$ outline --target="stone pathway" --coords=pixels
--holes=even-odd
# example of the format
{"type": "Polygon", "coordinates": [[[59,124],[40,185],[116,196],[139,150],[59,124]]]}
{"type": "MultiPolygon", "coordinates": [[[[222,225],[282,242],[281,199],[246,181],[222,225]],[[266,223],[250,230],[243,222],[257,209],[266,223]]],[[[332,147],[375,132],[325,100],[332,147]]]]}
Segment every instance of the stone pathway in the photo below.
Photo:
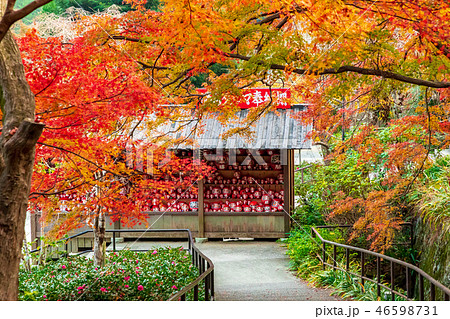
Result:
{"type": "MultiPolygon", "coordinates": [[[[281,244],[270,241],[209,241],[204,243],[197,243],[196,246],[207,256],[211,259],[215,267],[215,296],[218,301],[316,301],[330,300],[337,301],[341,299],[329,295],[331,291],[311,287],[305,282],[296,277],[288,268],[289,260],[281,244]]],[[[153,242],[126,242],[117,244],[117,249],[128,247],[136,249],[147,249],[165,246],[179,247],[180,246],[187,247],[187,242],[153,242]]]]}

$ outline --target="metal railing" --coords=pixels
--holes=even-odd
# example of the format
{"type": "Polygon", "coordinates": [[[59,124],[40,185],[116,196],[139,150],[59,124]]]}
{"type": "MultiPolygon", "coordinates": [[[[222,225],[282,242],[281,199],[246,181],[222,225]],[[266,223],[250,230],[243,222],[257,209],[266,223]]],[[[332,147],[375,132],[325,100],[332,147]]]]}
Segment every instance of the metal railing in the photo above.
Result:
{"type": "MultiPolygon", "coordinates": [[[[192,262],[199,270],[200,275],[195,280],[175,294],[170,297],[167,301],[185,301],[188,293],[193,291],[193,301],[199,301],[199,289],[204,281],[204,287],[205,301],[213,301],[215,296],[214,291],[214,265],[211,260],[202,253],[194,244],[194,243],[190,229],[154,229],[150,230],[142,229],[106,229],[105,233],[112,233],[112,251],[116,252],[116,233],[147,233],[151,232],[156,233],[175,233],[184,232],[187,234],[188,244],[188,250],[192,258],[192,262]]],[[[69,256],[68,247],[69,241],[86,234],[94,232],[91,229],[63,239],[57,242],[62,243],[66,252],[65,256],[69,256]]],[[[92,250],[86,250],[78,253],[78,255],[92,252],[92,250]]],[[[31,254],[39,251],[42,249],[40,248],[30,251],[31,254]]],[[[142,251],[144,250],[129,249],[132,251],[142,251]]]]}
{"type": "MultiPolygon", "coordinates": [[[[427,299],[432,301],[436,300],[436,289],[441,291],[444,300],[448,301],[450,296],[450,289],[437,281],[421,269],[416,266],[403,261],[368,250],[356,247],[325,240],[313,226],[311,229],[313,239],[317,236],[322,243],[322,256],[318,255],[319,259],[322,263],[324,271],[327,265],[335,270],[340,270],[360,278],[362,286],[367,281],[374,282],[377,286],[377,296],[381,297],[381,287],[391,293],[391,300],[395,300],[395,295],[399,296],[407,300],[425,300],[425,282],[430,289],[427,289],[428,297],[427,299]],[[360,259],[360,273],[355,273],[350,271],[350,260],[351,252],[356,252],[360,259]],[[390,287],[381,282],[382,272],[382,262],[388,262],[390,282],[390,287]],[[399,290],[401,289],[396,290],[395,278],[404,275],[406,279],[406,295],[399,290]],[[373,278],[368,277],[368,260],[370,256],[375,257],[376,265],[376,272],[373,278]],[[338,247],[344,250],[345,258],[345,269],[339,267],[337,263],[338,253],[338,247]],[[326,245],[331,245],[332,249],[332,264],[327,262],[327,249],[326,245]],[[419,288],[415,290],[416,282],[413,278],[417,279],[419,288]],[[417,294],[417,298],[413,297],[417,294]]],[[[322,228],[332,228],[330,227],[319,227],[322,228]]]]}
{"type": "Polygon", "coordinates": [[[301,184],[304,184],[305,182],[304,176],[304,172],[305,170],[310,168],[314,166],[312,165],[308,165],[306,166],[297,168],[295,171],[295,173],[300,172],[301,174],[301,184]]]}

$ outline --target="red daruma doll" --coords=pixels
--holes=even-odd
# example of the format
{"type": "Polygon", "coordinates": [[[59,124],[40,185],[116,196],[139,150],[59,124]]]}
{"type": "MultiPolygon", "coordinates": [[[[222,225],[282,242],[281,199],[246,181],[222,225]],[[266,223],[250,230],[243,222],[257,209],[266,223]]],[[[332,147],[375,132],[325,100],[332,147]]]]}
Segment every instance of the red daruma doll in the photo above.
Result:
{"type": "Polygon", "coordinates": [[[221,204],[217,202],[213,202],[215,203],[212,203],[211,207],[213,212],[217,212],[220,211],[221,207],[221,204]]]}
{"type": "Polygon", "coordinates": [[[261,198],[263,204],[265,205],[269,205],[270,203],[270,196],[267,194],[263,194],[261,198]]]}
{"type": "Polygon", "coordinates": [[[189,206],[192,212],[193,211],[197,211],[198,209],[198,201],[193,200],[189,202],[189,206]]]}
{"type": "Polygon", "coordinates": [[[272,209],[276,209],[275,212],[281,205],[281,200],[277,198],[275,198],[272,203],[272,209]]]}
{"type": "Polygon", "coordinates": [[[222,192],[224,196],[224,198],[230,198],[231,196],[231,189],[228,187],[224,187],[222,191],[222,192]]]}
{"type": "Polygon", "coordinates": [[[219,198],[221,193],[221,189],[218,187],[214,187],[212,190],[212,194],[215,198],[219,198]]]}

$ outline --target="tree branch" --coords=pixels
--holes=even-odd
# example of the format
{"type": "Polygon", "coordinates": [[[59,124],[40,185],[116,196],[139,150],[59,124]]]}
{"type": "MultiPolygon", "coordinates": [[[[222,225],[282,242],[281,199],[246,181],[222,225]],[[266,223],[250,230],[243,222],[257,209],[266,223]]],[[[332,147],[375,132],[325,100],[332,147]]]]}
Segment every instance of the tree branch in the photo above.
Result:
{"type": "Polygon", "coordinates": [[[48,144],[40,142],[37,142],[37,144],[60,150],[61,151],[72,154],[85,161],[93,165],[98,168],[98,169],[103,170],[115,176],[120,176],[118,177],[122,176],[109,170],[84,157],[76,153],[64,148],[48,144]]]}
{"type": "Polygon", "coordinates": [[[0,21],[0,42],[4,37],[11,26],[17,21],[23,18],[35,10],[44,5],[52,1],[53,0],[36,0],[30,3],[24,7],[20,9],[16,10],[13,9],[16,2],[16,0],[8,0],[7,3],[6,9],[0,21]]]}
{"type": "Polygon", "coordinates": [[[23,121],[20,125],[15,133],[9,132],[5,132],[5,134],[13,134],[9,139],[6,136],[7,141],[5,142],[4,147],[7,152],[12,152],[19,151],[24,152],[34,147],[42,132],[45,125],[40,123],[36,123],[28,121],[23,121]]]}
{"type": "MultiPolygon", "coordinates": [[[[286,70],[288,69],[292,72],[301,75],[305,74],[322,75],[330,75],[350,72],[365,75],[379,76],[384,78],[396,80],[401,82],[433,88],[450,88],[450,82],[444,82],[424,80],[402,75],[394,72],[375,69],[364,68],[350,65],[342,66],[338,68],[327,68],[320,71],[313,71],[306,69],[291,69],[287,66],[276,64],[271,64],[269,69],[278,70],[286,70]]],[[[242,55],[233,53],[219,52],[221,54],[227,57],[233,58],[246,61],[249,61],[252,57],[242,55]]],[[[263,65],[262,61],[260,64],[263,65]]]]}

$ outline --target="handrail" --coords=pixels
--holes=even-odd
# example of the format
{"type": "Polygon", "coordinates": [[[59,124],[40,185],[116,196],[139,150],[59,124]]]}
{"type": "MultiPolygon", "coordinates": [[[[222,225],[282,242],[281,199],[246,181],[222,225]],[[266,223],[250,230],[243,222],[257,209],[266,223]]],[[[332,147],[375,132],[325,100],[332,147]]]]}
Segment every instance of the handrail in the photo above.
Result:
{"type": "MultiPolygon", "coordinates": [[[[400,223],[399,226],[408,226],[411,234],[410,242],[408,243],[402,243],[410,246],[412,249],[414,244],[413,231],[413,223],[409,222],[402,222],[404,223],[400,223]]],[[[344,224],[341,224],[337,225],[323,225],[315,226],[315,228],[325,229],[340,228],[351,228],[355,227],[352,225],[344,224]]]]}
{"type": "MultiPolygon", "coordinates": [[[[181,290],[170,297],[167,301],[177,301],[179,300],[184,301],[188,292],[194,289],[194,301],[198,301],[199,293],[199,287],[202,280],[204,280],[205,286],[205,301],[213,301],[215,296],[214,291],[214,265],[211,260],[202,253],[194,244],[191,231],[188,229],[150,229],[152,230],[144,229],[106,229],[105,232],[113,234],[112,238],[113,252],[116,252],[116,233],[137,232],[145,233],[148,232],[164,233],[175,232],[187,232],[188,242],[188,250],[192,258],[192,263],[200,270],[200,275],[192,282],[181,290]]],[[[70,240],[89,233],[93,233],[93,230],[87,230],[60,240],[56,243],[64,243],[66,248],[67,255],[68,255],[67,248],[68,248],[67,244],[70,240]]],[[[39,251],[43,248],[38,248],[29,252],[34,253],[39,251]]]]}
{"type": "Polygon", "coordinates": [[[430,283],[430,300],[435,300],[436,294],[436,288],[440,289],[444,295],[444,299],[448,301],[450,297],[450,289],[439,282],[421,269],[416,266],[400,260],[368,250],[357,247],[347,245],[338,243],[323,239],[317,230],[311,226],[312,238],[318,237],[322,243],[322,256],[317,256],[322,263],[324,270],[326,265],[327,266],[350,273],[359,277],[363,286],[365,280],[370,281],[377,284],[377,296],[381,296],[381,287],[391,292],[391,296],[392,300],[395,300],[395,294],[407,300],[413,300],[414,290],[412,276],[412,271],[419,275],[419,300],[424,301],[424,278],[430,283]],[[404,267],[406,270],[406,284],[407,296],[395,290],[394,279],[394,264],[404,267]],[[366,254],[376,257],[377,275],[375,280],[366,276],[365,269],[366,264],[365,259],[366,254]],[[355,251],[360,253],[361,263],[361,273],[359,274],[351,273],[349,270],[350,260],[350,250],[355,251]],[[390,266],[391,288],[381,283],[381,260],[385,260],[390,262],[390,266]],[[345,248],[346,260],[346,268],[345,270],[337,266],[337,247],[345,248]],[[333,245],[333,264],[326,263],[326,244],[333,245]]]}
{"type": "Polygon", "coordinates": [[[304,182],[304,171],[309,168],[313,167],[313,165],[311,164],[309,165],[295,169],[295,172],[301,172],[301,184],[305,183],[304,182]]]}

